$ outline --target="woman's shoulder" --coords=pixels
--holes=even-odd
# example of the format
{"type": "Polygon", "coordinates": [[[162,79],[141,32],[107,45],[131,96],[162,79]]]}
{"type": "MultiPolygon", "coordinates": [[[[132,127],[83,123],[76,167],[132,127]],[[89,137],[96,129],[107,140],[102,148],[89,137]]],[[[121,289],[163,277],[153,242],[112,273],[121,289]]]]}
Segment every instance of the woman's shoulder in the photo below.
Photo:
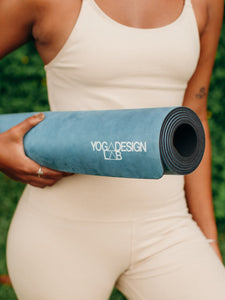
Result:
{"type": "Polygon", "coordinates": [[[206,31],[207,29],[207,28],[211,28],[211,30],[217,31],[219,34],[220,32],[223,21],[224,5],[224,0],[205,0],[207,3],[207,7],[208,17],[206,31]]]}
{"type": "Polygon", "coordinates": [[[33,10],[33,14],[37,17],[42,17],[42,13],[45,14],[51,14],[55,13],[57,14],[61,11],[66,11],[64,10],[72,9],[75,7],[80,7],[82,0],[62,0],[64,1],[58,0],[10,0],[0,0],[8,2],[11,1],[15,3],[15,1],[22,7],[26,7],[32,10],[33,10]]]}
{"type": "Polygon", "coordinates": [[[7,54],[25,43],[32,38],[43,44],[56,43],[51,41],[63,40],[73,25],[76,14],[78,15],[82,0],[4,0],[0,0],[0,54],[0,58],[4,57],[7,54]]]}
{"type": "Polygon", "coordinates": [[[224,0],[191,0],[195,13],[198,24],[200,35],[202,35],[208,27],[209,25],[210,27],[212,23],[216,24],[221,25],[221,21],[223,16],[224,2],[224,0]]]}
{"type": "Polygon", "coordinates": [[[210,8],[217,7],[221,8],[222,7],[223,9],[224,5],[224,0],[204,0],[206,1],[209,8],[210,10],[210,8]]]}

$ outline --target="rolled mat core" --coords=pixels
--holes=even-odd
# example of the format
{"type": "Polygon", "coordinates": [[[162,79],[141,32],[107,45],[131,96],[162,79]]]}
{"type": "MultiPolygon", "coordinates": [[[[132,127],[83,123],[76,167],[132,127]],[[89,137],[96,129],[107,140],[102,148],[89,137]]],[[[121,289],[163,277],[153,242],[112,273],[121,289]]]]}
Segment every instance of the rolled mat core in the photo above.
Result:
{"type": "MultiPolygon", "coordinates": [[[[128,109],[92,111],[45,112],[45,119],[26,134],[24,138],[24,147],[26,155],[42,166],[61,171],[84,174],[116,177],[160,179],[164,174],[177,174],[184,175],[193,172],[198,166],[204,154],[205,138],[203,127],[197,115],[190,109],[186,107],[164,107],[162,108],[128,109]]],[[[0,132],[4,132],[35,113],[12,114],[0,115],[0,132]]]]}
{"type": "Polygon", "coordinates": [[[170,111],[163,122],[160,134],[160,141],[161,157],[163,161],[164,165],[164,172],[169,173],[171,172],[177,174],[185,175],[190,173],[194,171],[200,163],[204,153],[205,145],[205,137],[203,127],[198,117],[191,109],[184,107],[178,107],[171,111],[170,111]]]}

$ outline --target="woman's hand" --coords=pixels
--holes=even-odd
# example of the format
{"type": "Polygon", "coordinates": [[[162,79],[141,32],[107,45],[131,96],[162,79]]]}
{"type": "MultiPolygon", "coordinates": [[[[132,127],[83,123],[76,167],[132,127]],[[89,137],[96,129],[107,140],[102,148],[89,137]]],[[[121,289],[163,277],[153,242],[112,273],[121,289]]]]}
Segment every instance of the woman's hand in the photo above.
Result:
{"type": "Polygon", "coordinates": [[[37,163],[33,161],[25,155],[23,143],[23,139],[25,134],[33,127],[39,123],[45,118],[43,112],[28,118],[19,124],[13,127],[7,131],[0,134],[0,170],[12,179],[38,187],[43,188],[47,186],[52,186],[59,180],[63,177],[71,175],[72,174],[57,171],[42,167],[43,174],[39,178],[37,173],[40,167],[37,163]]]}

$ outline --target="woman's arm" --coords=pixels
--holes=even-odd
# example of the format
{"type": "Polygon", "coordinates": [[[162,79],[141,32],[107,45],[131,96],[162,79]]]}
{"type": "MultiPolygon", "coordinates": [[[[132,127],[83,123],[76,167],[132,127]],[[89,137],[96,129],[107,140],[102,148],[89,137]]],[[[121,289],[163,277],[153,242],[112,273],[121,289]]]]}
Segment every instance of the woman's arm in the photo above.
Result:
{"type": "MultiPolygon", "coordinates": [[[[63,177],[69,175],[62,172],[58,172],[47,168],[43,168],[44,175],[41,178],[37,176],[37,172],[40,166],[25,155],[23,144],[23,138],[26,132],[43,120],[43,114],[38,114],[40,115],[30,117],[18,125],[7,131],[0,134],[0,170],[13,179],[39,187],[51,186],[63,177]]],[[[0,0],[0,58],[4,57],[5,55],[14,50],[32,38],[32,30],[35,23],[35,16],[37,13],[37,4],[43,0],[0,0]]]]}
{"type": "MultiPolygon", "coordinates": [[[[211,184],[211,151],[210,136],[207,119],[207,98],[212,71],[220,33],[223,19],[224,0],[207,0],[207,5],[208,17],[206,25],[200,38],[201,48],[200,57],[197,68],[188,85],[185,95],[183,105],[191,108],[197,113],[201,120],[205,130],[206,138],[206,147],[203,159],[200,165],[196,171],[189,175],[185,176],[185,189],[188,206],[193,218],[197,223],[206,237],[209,239],[213,239],[217,240],[217,231],[213,207],[211,184]]],[[[222,259],[220,253],[218,243],[211,243],[218,256],[222,259]]]]}
{"type": "Polygon", "coordinates": [[[5,55],[14,50],[25,43],[32,38],[32,31],[33,25],[35,21],[35,0],[1,0],[0,3],[0,58],[4,57],[5,55]]]}

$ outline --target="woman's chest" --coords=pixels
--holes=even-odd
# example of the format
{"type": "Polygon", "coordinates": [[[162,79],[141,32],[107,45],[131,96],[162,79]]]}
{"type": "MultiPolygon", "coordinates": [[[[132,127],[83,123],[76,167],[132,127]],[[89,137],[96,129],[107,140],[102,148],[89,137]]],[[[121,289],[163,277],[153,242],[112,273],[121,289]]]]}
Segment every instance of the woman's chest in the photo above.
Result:
{"type": "MultiPolygon", "coordinates": [[[[99,10],[109,18],[117,23],[131,28],[148,29],[158,28],[169,25],[178,19],[184,8],[185,1],[190,1],[188,0],[150,0],[122,0],[118,1],[112,0],[75,0],[77,1],[67,0],[62,1],[56,0],[54,1],[48,0],[45,3],[45,8],[40,11],[36,24],[33,31],[35,36],[37,48],[43,60],[46,64],[53,59],[63,46],[70,35],[79,17],[83,1],[93,2],[97,6],[99,10]]],[[[207,17],[207,8],[205,0],[192,0],[192,3],[195,14],[199,32],[201,34],[206,23],[207,17]]]]}

